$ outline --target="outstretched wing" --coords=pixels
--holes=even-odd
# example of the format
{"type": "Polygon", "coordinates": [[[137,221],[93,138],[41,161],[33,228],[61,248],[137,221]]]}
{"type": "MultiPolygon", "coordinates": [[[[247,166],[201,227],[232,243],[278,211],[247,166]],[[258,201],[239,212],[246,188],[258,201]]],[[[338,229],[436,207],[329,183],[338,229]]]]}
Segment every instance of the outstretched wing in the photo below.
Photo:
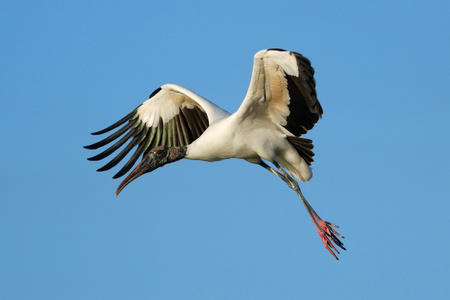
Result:
{"type": "Polygon", "coordinates": [[[267,117],[273,122],[281,126],[290,133],[295,136],[300,136],[310,130],[319,119],[323,112],[322,108],[318,100],[315,88],[314,71],[309,60],[298,53],[277,49],[270,49],[260,51],[254,55],[254,65],[250,85],[246,96],[242,104],[236,114],[244,118],[262,118],[267,117]]]}
{"type": "Polygon", "coordinates": [[[127,146],[108,163],[97,171],[108,170],[117,165],[133,148],[137,147],[134,153],[121,169],[113,178],[121,177],[131,169],[139,157],[155,147],[162,145],[173,147],[177,146],[188,145],[198,138],[206,129],[209,125],[218,120],[229,115],[228,113],[200,96],[189,90],[174,84],[166,84],[154,91],[147,100],[130,113],[117,122],[103,130],[91,134],[96,135],[103,134],[119,127],[125,125],[104,139],[84,148],[91,149],[97,149],[114,141],[121,137],[118,141],[99,154],[87,159],[93,161],[104,159],[128,142],[127,146]]]}

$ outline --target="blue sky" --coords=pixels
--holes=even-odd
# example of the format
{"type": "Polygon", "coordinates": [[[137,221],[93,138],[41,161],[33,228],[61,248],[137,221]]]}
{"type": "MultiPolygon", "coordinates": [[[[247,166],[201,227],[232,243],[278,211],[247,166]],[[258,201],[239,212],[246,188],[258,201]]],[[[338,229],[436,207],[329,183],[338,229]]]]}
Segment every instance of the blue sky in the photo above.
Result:
{"type": "Polygon", "coordinates": [[[0,181],[0,295],[5,299],[320,299],[406,299],[443,298],[449,295],[450,237],[445,227],[449,219],[450,120],[449,56],[450,4],[446,1],[293,1],[11,1],[0,4],[0,82],[2,151],[0,181]],[[103,164],[85,160],[94,153],[81,147],[98,140],[88,133],[104,128],[134,109],[157,87],[167,82],[186,86],[232,113],[239,107],[249,84],[254,53],[264,48],[282,48],[302,53],[311,60],[316,73],[318,97],[324,109],[323,118],[307,136],[315,141],[314,178],[301,186],[306,197],[323,218],[339,225],[347,248],[336,262],[324,248],[297,195],[280,180],[262,168],[235,159],[213,163],[182,160],[132,182],[117,198],[113,194],[120,181],[111,178],[119,168],[101,174],[94,171],[103,164]]]}

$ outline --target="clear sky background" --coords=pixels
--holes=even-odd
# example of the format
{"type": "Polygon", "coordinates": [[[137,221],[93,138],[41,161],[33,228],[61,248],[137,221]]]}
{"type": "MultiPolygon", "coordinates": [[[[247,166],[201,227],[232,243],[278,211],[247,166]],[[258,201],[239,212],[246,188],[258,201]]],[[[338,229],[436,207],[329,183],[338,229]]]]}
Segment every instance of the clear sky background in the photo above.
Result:
{"type": "Polygon", "coordinates": [[[292,1],[2,1],[0,12],[1,185],[0,194],[0,299],[436,299],[448,297],[450,290],[449,180],[450,116],[450,3],[446,1],[292,1]],[[323,118],[307,136],[315,141],[314,179],[300,187],[322,218],[340,225],[346,248],[337,262],[324,248],[298,196],[280,180],[262,168],[237,159],[212,163],[185,160],[165,167],[132,182],[118,198],[113,195],[120,181],[111,179],[118,167],[104,174],[94,171],[104,164],[85,160],[96,153],[81,147],[99,140],[88,133],[104,128],[130,112],[163,83],[176,83],[192,89],[230,112],[236,111],[245,95],[250,79],[254,53],[264,48],[282,48],[302,53],[311,60],[316,73],[318,95],[324,110],[323,118]]]}

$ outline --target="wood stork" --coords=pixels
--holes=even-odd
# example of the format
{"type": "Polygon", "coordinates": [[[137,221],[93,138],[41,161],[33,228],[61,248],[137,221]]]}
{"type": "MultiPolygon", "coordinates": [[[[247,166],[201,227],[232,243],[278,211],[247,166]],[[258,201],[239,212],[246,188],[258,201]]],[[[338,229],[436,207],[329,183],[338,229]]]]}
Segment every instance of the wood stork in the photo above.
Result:
{"type": "Polygon", "coordinates": [[[312,140],[300,137],[311,129],[324,112],[317,98],[315,87],[314,71],[309,60],[298,53],[277,49],[260,50],[254,57],[254,65],[249,89],[239,109],[232,115],[192,91],[175,84],[165,84],[154,91],[147,100],[119,121],[103,130],[91,134],[96,135],[106,133],[126,123],[123,127],[104,139],[84,148],[97,149],[121,137],[118,141],[101,153],[88,159],[95,161],[105,158],[131,140],[120,153],[98,171],[108,170],[115,166],[137,145],[136,150],[129,160],[113,178],[121,177],[130,170],[140,156],[143,155],[142,160],[117,188],[116,195],[133,180],[166,164],[185,158],[193,160],[216,161],[231,158],[240,158],[263,167],[280,178],[298,194],[312,219],[326,249],[337,259],[336,253],[340,253],[332,243],[345,250],[342,243],[337,236],[344,238],[331,227],[339,227],[322,220],[304,197],[295,178],[302,182],[309,181],[313,175],[310,166],[314,156],[312,140]],[[271,162],[276,169],[263,162],[271,162]]]}

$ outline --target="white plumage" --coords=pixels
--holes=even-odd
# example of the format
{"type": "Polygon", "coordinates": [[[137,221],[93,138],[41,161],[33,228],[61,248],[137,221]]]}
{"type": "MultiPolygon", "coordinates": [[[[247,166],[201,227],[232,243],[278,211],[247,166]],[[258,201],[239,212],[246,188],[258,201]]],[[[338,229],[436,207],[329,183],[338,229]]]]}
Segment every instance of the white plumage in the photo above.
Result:
{"type": "Polygon", "coordinates": [[[118,188],[116,195],[129,183],[141,175],[169,163],[185,158],[194,160],[215,161],[231,158],[239,158],[262,166],[283,180],[300,196],[318,231],[326,248],[337,258],[331,248],[338,252],[332,242],[345,249],[336,235],[341,236],[332,228],[333,224],[323,221],[312,208],[303,196],[297,183],[291,176],[301,181],[309,181],[312,176],[310,165],[313,160],[312,141],[301,136],[313,127],[323,113],[315,91],[314,71],[307,59],[300,54],[279,49],[269,49],[256,52],[250,86],[241,106],[234,114],[230,114],[192,91],[175,84],[166,84],[155,90],[145,102],[124,118],[107,128],[94,134],[102,134],[125,124],[113,134],[101,141],[85,148],[97,149],[121,137],[116,143],[90,160],[101,160],[128,142],[121,152],[99,171],[107,170],[115,166],[135,147],[138,147],[129,160],[114,177],[120,177],[130,170],[138,158],[142,155],[142,161],[128,176],[118,188]],[[272,162],[279,171],[267,165],[264,161],[272,162]]]}

